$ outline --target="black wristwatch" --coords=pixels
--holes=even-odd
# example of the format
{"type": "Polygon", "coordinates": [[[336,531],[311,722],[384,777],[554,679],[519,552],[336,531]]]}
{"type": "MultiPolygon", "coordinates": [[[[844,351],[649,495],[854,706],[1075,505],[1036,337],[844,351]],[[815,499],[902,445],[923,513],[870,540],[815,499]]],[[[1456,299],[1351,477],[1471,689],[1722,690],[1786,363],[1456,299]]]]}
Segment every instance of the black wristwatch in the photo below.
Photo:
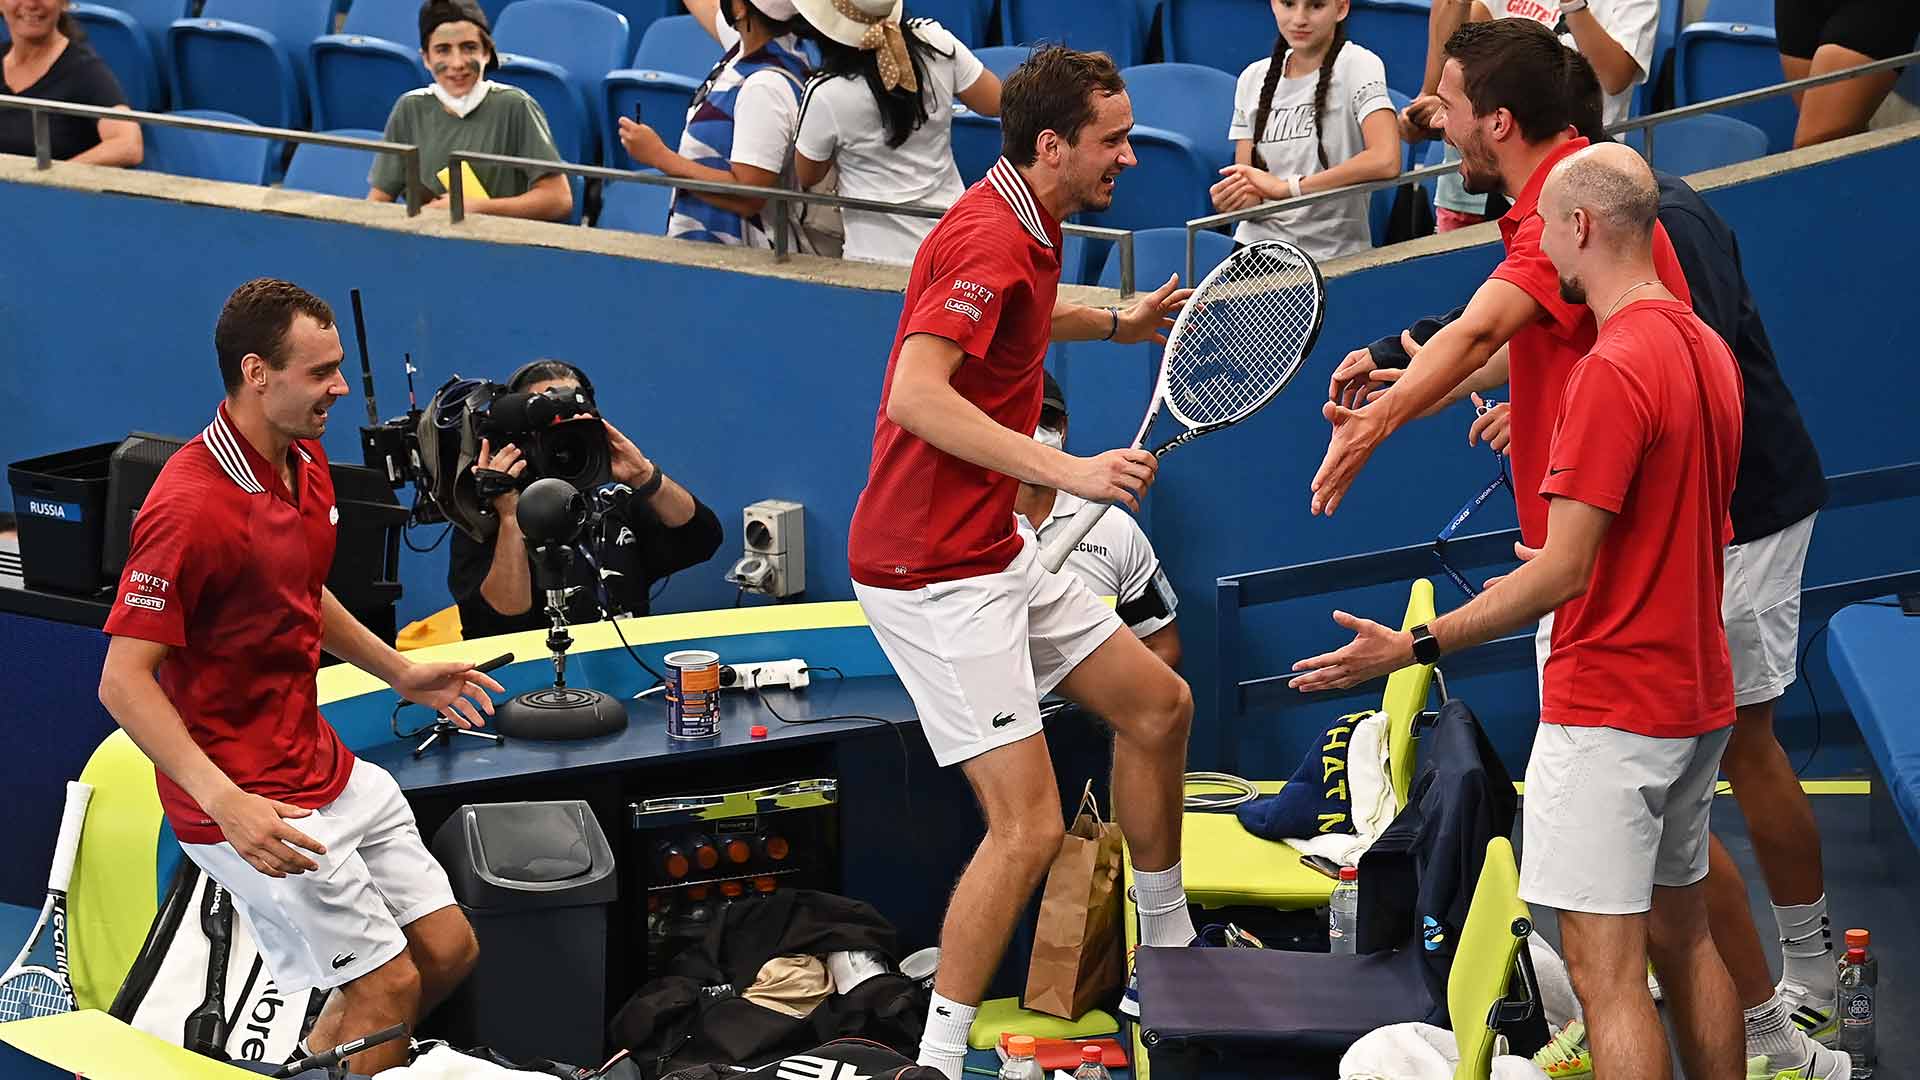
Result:
{"type": "Polygon", "coordinates": [[[651,478],[644,484],[634,490],[633,495],[638,498],[645,499],[650,498],[659,491],[665,478],[663,470],[654,462],[654,472],[651,478]]]}
{"type": "Polygon", "coordinates": [[[1432,665],[1440,659],[1441,653],[1440,645],[1426,624],[1418,624],[1409,629],[1413,639],[1412,650],[1416,662],[1425,665],[1432,665]]]}

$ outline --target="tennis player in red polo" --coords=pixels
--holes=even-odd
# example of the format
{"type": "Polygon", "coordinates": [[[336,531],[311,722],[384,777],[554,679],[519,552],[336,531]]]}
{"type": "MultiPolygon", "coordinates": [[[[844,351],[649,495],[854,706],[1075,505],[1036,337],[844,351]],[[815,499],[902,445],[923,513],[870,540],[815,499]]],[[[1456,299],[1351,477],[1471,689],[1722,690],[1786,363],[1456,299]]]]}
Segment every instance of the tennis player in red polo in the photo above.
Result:
{"type": "MultiPolygon", "coordinates": [[[[316,675],[321,648],[387,681],[405,698],[469,726],[480,724],[500,684],[464,663],[417,664],[408,661],[355,620],[326,589],[339,517],[321,438],[331,406],[348,392],[333,314],[325,302],[288,282],[260,279],[243,284],[225,303],[214,335],[226,396],[209,425],[167,462],[135,521],[131,550],[105,629],[112,636],[101,680],[100,700],[156,766],[161,804],[187,856],[233,895],[282,993],[336,988],[306,1041],[317,1050],[399,1023],[412,1025],[465,978],[477,958],[477,943],[393,778],[378,767],[355,759],[317,710],[316,675]]],[[[404,1039],[354,1057],[352,1071],[368,1074],[404,1062],[404,1039]]]]}
{"type": "Polygon", "coordinates": [[[1721,613],[1725,548],[1732,536],[1730,509],[1741,444],[1743,382],[1726,344],[1659,280],[1653,244],[1659,193],[1652,173],[1632,149],[1610,143],[1576,152],[1551,169],[1539,204],[1543,251],[1553,260],[1567,301],[1587,304],[1600,320],[1597,341],[1572,370],[1559,406],[1539,493],[1549,504],[1545,547],[1520,549],[1525,564],[1461,608],[1405,633],[1336,611],[1335,620],[1357,633],[1350,646],[1296,664],[1302,691],[1345,687],[1491,640],[1555,609],[1554,648],[1545,666],[1542,716],[1527,770],[1521,896],[1559,910],[1567,964],[1587,1022],[1595,1077],[1663,1080],[1671,1075],[1670,1051],[1643,974],[1650,953],[1663,979],[1687,1076],[1732,1077],[1744,1074],[1741,1008],[1710,931],[1706,899],[1710,811],[1721,757],[1734,723],[1733,679],[1721,613]]]}
{"type": "Polygon", "coordinates": [[[877,639],[911,696],[937,762],[961,766],[984,811],[988,834],[955,887],[942,928],[941,961],[919,1061],[959,1080],[971,1020],[1019,917],[1058,849],[1063,822],[1039,711],[1040,696],[1056,689],[1107,719],[1116,733],[1112,803],[1133,852],[1143,944],[1185,946],[1194,937],[1179,871],[1181,793],[1191,701],[1186,684],[1151,652],[1075,576],[1043,570],[1031,531],[1016,528],[1013,506],[1020,481],[1063,489],[1082,498],[1135,506],[1156,472],[1153,455],[1130,448],[1079,459],[1034,440],[1043,398],[1043,358],[1050,340],[1111,340],[1130,343],[1158,339],[1185,295],[1174,280],[1127,309],[1092,309],[1058,301],[1062,218],[1109,206],[1117,175],[1135,163],[1128,140],[1133,118],[1123,83],[1107,56],[1050,47],[1037,50],[1005,83],[1002,108],[1005,156],[955,204],[921,246],[912,270],[876,423],[870,475],[851,522],[848,557],[855,590],[877,639]]]}

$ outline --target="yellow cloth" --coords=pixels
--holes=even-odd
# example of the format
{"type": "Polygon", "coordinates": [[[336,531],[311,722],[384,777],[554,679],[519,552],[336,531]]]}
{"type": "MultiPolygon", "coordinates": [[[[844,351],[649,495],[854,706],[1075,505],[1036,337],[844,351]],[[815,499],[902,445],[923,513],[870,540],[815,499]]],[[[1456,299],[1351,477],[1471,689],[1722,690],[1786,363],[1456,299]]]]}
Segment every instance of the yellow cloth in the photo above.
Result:
{"type": "Polygon", "coordinates": [[[455,643],[462,640],[462,625],[458,606],[449,606],[410,624],[399,631],[396,640],[396,648],[403,652],[430,646],[455,643]]]}
{"type": "Polygon", "coordinates": [[[1119,1027],[1112,1015],[1100,1010],[1092,1010],[1076,1020],[1070,1021],[1020,1008],[1018,997],[989,999],[980,1005],[969,1034],[969,1044],[973,1049],[984,1050],[997,1047],[1000,1035],[1004,1033],[1031,1035],[1038,1038],[1073,1039],[1114,1034],[1119,1027]]]}
{"type": "MultiPolygon", "coordinates": [[[[469,162],[461,161],[463,186],[463,199],[486,199],[490,197],[469,162]]],[[[450,168],[444,167],[436,173],[436,178],[441,185],[442,189],[451,192],[450,168]]]]}
{"type": "Polygon", "coordinates": [[[259,1080],[259,1074],[207,1058],[139,1031],[95,1009],[0,1024],[0,1039],[29,1055],[90,1080],[259,1080]]]}
{"type": "Polygon", "coordinates": [[[767,961],[760,970],[754,984],[741,996],[747,1001],[797,1019],[805,1018],[834,992],[826,966],[819,958],[811,956],[781,956],[767,961]]]}
{"type": "Polygon", "coordinates": [[[79,1009],[107,1009],[141,948],[157,910],[157,854],[162,818],[153,766],[123,731],[115,730],[94,751],[79,779],[93,787],[69,898],[69,921],[73,944],[69,956],[73,988],[79,1009]]]}

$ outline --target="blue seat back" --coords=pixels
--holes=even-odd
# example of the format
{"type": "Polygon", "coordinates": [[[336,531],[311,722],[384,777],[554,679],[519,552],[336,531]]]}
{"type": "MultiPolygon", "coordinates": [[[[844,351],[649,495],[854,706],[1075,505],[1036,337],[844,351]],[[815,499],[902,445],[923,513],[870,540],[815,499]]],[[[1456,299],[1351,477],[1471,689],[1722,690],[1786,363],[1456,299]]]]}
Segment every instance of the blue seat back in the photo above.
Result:
{"type": "Polygon", "coordinates": [[[220,19],[254,26],[271,34],[292,65],[304,88],[306,82],[306,67],[309,45],[316,38],[334,29],[332,0],[206,0],[199,14],[202,19],[220,19]]]}
{"type": "Polygon", "coordinates": [[[429,76],[414,46],[382,37],[343,34],[324,36],[314,41],[310,49],[311,107],[315,130],[329,130],[343,127],[383,129],[397,98],[428,83],[429,76]]]}
{"type": "Polygon", "coordinates": [[[1709,0],[1700,21],[1717,22],[1744,23],[1773,27],[1775,20],[1775,0],[1709,0]]]}
{"type": "Polygon", "coordinates": [[[710,33],[700,27],[697,20],[692,15],[677,15],[657,20],[648,26],[632,59],[631,68],[663,71],[703,80],[723,57],[724,51],[710,33]]]}
{"type": "Polygon", "coordinates": [[[1365,47],[1379,56],[1384,64],[1389,87],[1411,97],[1420,92],[1424,76],[1430,6],[1423,0],[1352,0],[1347,23],[1349,40],[1365,47]]]}
{"type": "Polygon", "coordinates": [[[1108,210],[1086,216],[1088,225],[1131,230],[1181,225],[1186,221],[1212,213],[1207,190],[1217,177],[1217,170],[1206,162],[1191,140],[1177,133],[1147,126],[1136,126],[1129,137],[1139,165],[1122,173],[1116,182],[1114,199],[1108,210]]]}
{"type": "Polygon", "coordinates": [[[659,19],[682,13],[684,10],[679,0],[595,0],[601,5],[620,14],[627,21],[628,37],[621,50],[621,64],[625,62],[638,47],[649,25],[659,19]]]}
{"type": "Polygon", "coordinates": [[[976,56],[986,68],[1004,81],[1027,57],[1031,51],[1030,47],[1023,45],[1002,45],[973,50],[976,56]]]}
{"type": "Polygon", "coordinates": [[[1217,169],[1233,162],[1234,144],[1227,136],[1232,116],[1237,78],[1218,69],[1189,63],[1172,62],[1134,66],[1123,70],[1136,124],[1177,132],[1191,140],[1206,162],[1217,169]]]}
{"type": "Polygon", "coordinates": [[[327,30],[332,13],[331,0],[207,0],[200,18],[176,20],[169,32],[171,98],[174,106],[230,112],[269,126],[304,127],[308,121],[309,52],[312,41],[327,30]]]}
{"type": "MultiPolygon", "coordinates": [[[[283,181],[283,186],[288,189],[334,195],[349,198],[364,198],[370,187],[369,176],[377,156],[374,152],[341,147],[305,144],[295,147],[283,181]]],[[[338,135],[374,139],[379,139],[382,133],[375,130],[346,129],[329,132],[338,135]]]]}
{"type": "Polygon", "coordinates": [[[955,163],[964,182],[971,185],[981,180],[1001,156],[1002,142],[1002,129],[999,119],[979,115],[956,108],[951,131],[951,142],[955,163]]]}
{"type": "MultiPolygon", "coordinates": [[[[1778,84],[1782,79],[1776,38],[1771,28],[1752,24],[1700,22],[1688,26],[1680,34],[1675,56],[1676,102],[1680,105],[1701,102],[1749,90],[1778,84]]],[[[1725,111],[1725,115],[1751,123],[1766,133],[1773,153],[1791,149],[1799,114],[1790,96],[1782,95],[1725,111]]],[[[1656,134],[1655,149],[1659,152],[1659,138],[1656,134]]]]}
{"type": "Polygon", "coordinates": [[[68,8],[72,18],[86,36],[88,45],[94,49],[113,72],[133,109],[143,111],[160,110],[166,107],[166,97],[160,68],[155,58],[149,34],[130,15],[115,8],[89,3],[74,3],[68,8]]]}
{"type": "MultiPolygon", "coordinates": [[[[158,125],[147,125],[143,127],[144,153],[142,169],[159,173],[248,184],[261,184],[266,178],[270,149],[277,144],[268,139],[201,131],[158,125]]],[[[212,110],[177,110],[175,115],[242,124],[251,123],[246,117],[212,110]]]]}
{"type": "Polygon", "coordinates": [[[607,72],[623,66],[630,51],[628,23],[624,15],[591,0],[523,0],[505,9],[495,27],[494,40],[501,51],[543,60],[564,67],[584,88],[597,85],[607,72]]]}
{"type": "Polygon", "coordinates": [[[166,67],[166,54],[168,31],[173,22],[189,15],[193,5],[192,0],[113,0],[110,6],[131,16],[146,31],[155,62],[164,78],[166,67]]]}
{"type": "Polygon", "coordinates": [[[622,117],[634,118],[637,109],[641,121],[654,128],[667,147],[677,150],[683,133],[686,114],[702,80],[684,75],[653,70],[621,69],[609,73],[602,83],[604,124],[602,134],[606,163],[612,168],[633,169],[638,166],[627,154],[618,137],[618,120],[622,117]]]}
{"type": "MultiPolygon", "coordinates": [[[[1171,274],[1180,274],[1183,286],[1194,284],[1186,280],[1185,243],[1185,228],[1163,227],[1140,230],[1134,233],[1135,285],[1141,292],[1157,288],[1171,274]]],[[[1233,251],[1233,240],[1226,234],[1204,230],[1195,235],[1194,278],[1200,280],[1233,251]]],[[[1102,287],[1117,289],[1120,285],[1120,261],[1118,247],[1111,245],[1096,283],[1102,287]]]]}
{"type": "Polygon", "coordinates": [[[600,213],[596,221],[596,227],[653,235],[665,235],[673,190],[665,186],[612,182],[604,186],[600,213]]]}
{"type": "Polygon", "coordinates": [[[528,93],[540,107],[546,118],[556,147],[564,160],[589,165],[598,161],[599,132],[593,120],[596,111],[589,108],[577,83],[565,68],[540,60],[502,53],[500,67],[493,77],[497,81],[518,87],[528,93]]]}
{"type": "Polygon", "coordinates": [[[1249,0],[1167,0],[1161,16],[1163,59],[1216,67],[1235,77],[1251,62],[1270,56],[1278,32],[1269,5],[1249,0]]]}
{"type": "MultiPolygon", "coordinates": [[[[1654,131],[1652,166],[1664,172],[1684,176],[1765,156],[1770,152],[1768,134],[1751,124],[1726,116],[1709,114],[1680,119],[1661,125],[1654,131]]],[[[1626,142],[1644,154],[1645,132],[1641,129],[1627,134],[1626,142]]]]}
{"type": "Polygon", "coordinates": [[[992,8],[992,0],[909,0],[904,11],[906,18],[925,17],[935,19],[969,47],[984,46],[988,39],[989,18],[992,8]]]}
{"type": "Polygon", "coordinates": [[[1062,42],[1078,50],[1105,52],[1122,68],[1144,61],[1146,28],[1136,5],[1119,0],[1091,5],[1083,0],[1000,0],[1000,27],[1002,40],[1013,45],[1045,41],[1062,42]]]}
{"type": "Polygon", "coordinates": [[[421,5],[410,0],[355,0],[350,7],[342,30],[344,34],[379,38],[405,46],[418,52],[419,43],[418,18],[421,5]]]}

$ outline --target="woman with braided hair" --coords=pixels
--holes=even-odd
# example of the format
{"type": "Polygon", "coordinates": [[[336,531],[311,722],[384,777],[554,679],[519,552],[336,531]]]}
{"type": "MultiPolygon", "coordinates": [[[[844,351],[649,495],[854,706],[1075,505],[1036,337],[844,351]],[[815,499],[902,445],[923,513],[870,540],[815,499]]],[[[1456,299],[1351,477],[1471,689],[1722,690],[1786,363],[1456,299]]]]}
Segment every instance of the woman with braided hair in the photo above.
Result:
{"type": "MultiPolygon", "coordinates": [[[[1224,178],[1210,189],[1214,207],[1223,212],[1399,174],[1401,161],[1396,116],[1386,88],[1384,65],[1376,54],[1346,39],[1347,0],[1270,0],[1279,32],[1271,57],[1249,65],[1239,76],[1229,136],[1236,144],[1236,163],[1221,170],[1224,178]]],[[[1234,237],[1239,244],[1272,238],[1286,239],[1321,261],[1371,247],[1367,195],[1357,194],[1240,223],[1234,237]]]]}
{"type": "MultiPolygon", "coordinates": [[[[953,159],[950,130],[956,101],[976,113],[995,117],[1000,111],[1000,81],[952,34],[933,19],[903,20],[902,0],[794,0],[821,52],[821,64],[803,102],[795,148],[795,173],[802,187],[813,188],[837,163],[840,195],[880,201],[950,207],[966,189],[953,159]]],[[[912,263],[920,244],[939,219],[850,210],[845,213],[845,257],[906,266],[912,263]]]]}

